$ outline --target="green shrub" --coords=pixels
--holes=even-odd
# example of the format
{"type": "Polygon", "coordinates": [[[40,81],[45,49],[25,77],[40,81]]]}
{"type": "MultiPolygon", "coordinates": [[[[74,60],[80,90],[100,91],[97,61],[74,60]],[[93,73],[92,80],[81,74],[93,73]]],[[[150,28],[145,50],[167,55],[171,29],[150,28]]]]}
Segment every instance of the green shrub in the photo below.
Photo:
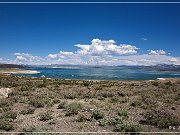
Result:
{"type": "Polygon", "coordinates": [[[141,102],[136,100],[137,101],[132,102],[130,105],[134,107],[141,106],[143,104],[141,102]]]}
{"type": "Polygon", "coordinates": [[[11,106],[13,105],[12,101],[11,101],[8,99],[1,99],[0,102],[0,108],[11,106]]]}
{"type": "Polygon", "coordinates": [[[7,112],[11,111],[11,109],[8,105],[8,107],[4,107],[1,109],[5,112],[7,112]]]}
{"type": "Polygon", "coordinates": [[[94,112],[93,110],[93,113],[91,117],[97,120],[99,119],[103,119],[104,117],[104,113],[99,110],[95,110],[94,112]]]}
{"type": "Polygon", "coordinates": [[[105,100],[105,98],[100,96],[98,96],[97,99],[100,100],[105,100]]]}
{"type": "Polygon", "coordinates": [[[144,124],[147,124],[156,126],[160,128],[169,128],[169,126],[179,126],[180,124],[180,120],[176,115],[171,112],[167,111],[169,110],[165,110],[161,109],[163,110],[155,110],[147,111],[147,112],[143,114],[144,120],[139,121],[144,124]]]}
{"type": "Polygon", "coordinates": [[[87,86],[86,87],[90,85],[90,82],[88,81],[83,81],[83,86],[87,86]]]}
{"type": "Polygon", "coordinates": [[[66,101],[61,101],[58,106],[57,109],[64,109],[66,107],[67,103],[66,101]]]}
{"type": "Polygon", "coordinates": [[[113,125],[122,124],[123,122],[123,121],[122,117],[118,116],[114,117],[109,120],[109,125],[113,125]]]}
{"type": "Polygon", "coordinates": [[[154,81],[150,83],[153,85],[156,86],[160,85],[159,84],[159,82],[155,81],[154,81]]]}
{"type": "Polygon", "coordinates": [[[20,90],[23,91],[29,91],[31,89],[26,85],[22,85],[24,86],[21,86],[20,90]]]}
{"type": "Polygon", "coordinates": [[[56,124],[56,121],[53,120],[48,122],[49,125],[53,125],[56,124]]]}
{"type": "Polygon", "coordinates": [[[31,98],[30,101],[30,105],[32,105],[37,108],[44,107],[46,107],[44,106],[50,102],[50,100],[48,98],[44,97],[37,97],[35,98],[31,98]]]}
{"type": "Polygon", "coordinates": [[[128,125],[129,124],[117,124],[114,129],[115,132],[135,132],[133,133],[129,133],[132,134],[136,134],[142,131],[142,129],[140,125],[136,125],[132,124],[128,125]]]}
{"type": "Polygon", "coordinates": [[[163,83],[166,85],[170,85],[170,86],[174,84],[170,83],[172,82],[170,81],[163,83]]]}
{"type": "Polygon", "coordinates": [[[14,129],[13,125],[9,123],[9,122],[2,119],[0,119],[0,130],[10,131],[14,129]]]}
{"type": "Polygon", "coordinates": [[[129,95],[125,92],[120,92],[116,93],[118,94],[118,96],[124,97],[129,95]]]}
{"type": "Polygon", "coordinates": [[[158,101],[154,98],[150,96],[142,96],[142,101],[144,104],[149,106],[150,107],[155,106],[157,102],[158,101]]]}
{"type": "Polygon", "coordinates": [[[109,125],[109,119],[104,118],[99,121],[99,125],[105,127],[103,126],[109,125]]]}
{"type": "Polygon", "coordinates": [[[111,91],[99,91],[97,95],[98,96],[100,96],[106,98],[115,96],[115,94],[111,91]]]}
{"type": "Polygon", "coordinates": [[[40,118],[38,119],[41,121],[47,121],[53,119],[52,115],[50,114],[52,113],[46,112],[39,115],[40,118]]]}
{"type": "Polygon", "coordinates": [[[127,110],[119,110],[118,113],[118,115],[122,117],[124,119],[128,119],[129,118],[129,114],[127,110]]]}
{"type": "Polygon", "coordinates": [[[34,126],[30,126],[32,127],[24,128],[23,127],[22,132],[36,132],[37,130],[34,126]]]}
{"type": "Polygon", "coordinates": [[[64,93],[64,98],[67,99],[74,99],[78,97],[78,93],[74,91],[75,92],[70,92],[64,93]]]}
{"type": "Polygon", "coordinates": [[[29,107],[26,109],[21,111],[20,114],[24,114],[22,115],[29,114],[33,114],[35,110],[34,108],[30,107],[29,107]]]}
{"type": "Polygon", "coordinates": [[[82,104],[74,102],[75,103],[72,103],[68,105],[67,106],[65,109],[66,113],[65,111],[65,116],[68,116],[77,115],[78,113],[82,108],[82,104]]]}
{"type": "Polygon", "coordinates": [[[112,97],[110,100],[111,103],[115,103],[119,102],[119,101],[118,97],[112,97]]]}
{"type": "Polygon", "coordinates": [[[57,99],[54,99],[53,102],[53,104],[61,103],[61,100],[57,99]]]}
{"type": "Polygon", "coordinates": [[[116,116],[118,117],[108,118],[109,119],[105,118],[101,119],[99,122],[99,124],[100,126],[113,125],[113,126],[118,124],[122,124],[123,122],[122,117],[116,116]]]}
{"type": "Polygon", "coordinates": [[[6,112],[4,112],[1,116],[0,118],[3,119],[12,119],[13,120],[17,118],[17,113],[9,111],[9,112],[4,113],[6,112]]]}
{"type": "Polygon", "coordinates": [[[88,120],[88,118],[84,115],[82,114],[78,116],[76,120],[78,122],[84,122],[88,120]]]}

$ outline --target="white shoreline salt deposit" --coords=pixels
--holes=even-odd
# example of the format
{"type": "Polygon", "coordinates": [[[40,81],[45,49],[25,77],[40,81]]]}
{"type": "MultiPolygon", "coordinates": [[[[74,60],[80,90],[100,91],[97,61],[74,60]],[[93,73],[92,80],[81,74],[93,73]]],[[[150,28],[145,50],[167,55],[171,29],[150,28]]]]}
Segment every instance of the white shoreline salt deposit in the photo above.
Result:
{"type": "Polygon", "coordinates": [[[164,78],[157,78],[157,80],[167,80],[164,78]]]}

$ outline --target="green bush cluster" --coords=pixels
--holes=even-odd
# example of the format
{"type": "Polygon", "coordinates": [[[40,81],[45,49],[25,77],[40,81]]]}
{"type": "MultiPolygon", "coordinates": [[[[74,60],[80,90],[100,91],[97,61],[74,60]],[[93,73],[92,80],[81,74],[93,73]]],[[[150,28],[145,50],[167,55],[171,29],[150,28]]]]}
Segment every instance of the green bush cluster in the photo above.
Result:
{"type": "Polygon", "coordinates": [[[99,121],[99,124],[100,126],[113,125],[113,126],[118,124],[122,124],[123,122],[122,118],[118,116],[117,117],[109,118],[104,118],[99,121]]]}
{"type": "Polygon", "coordinates": [[[34,108],[30,107],[26,108],[26,109],[21,111],[20,113],[24,115],[29,114],[33,114],[35,110],[34,108]]]}
{"type": "Polygon", "coordinates": [[[1,119],[0,120],[0,130],[9,131],[10,131],[14,129],[13,125],[9,122],[5,120],[1,119]]]}
{"type": "Polygon", "coordinates": [[[127,110],[121,109],[123,110],[118,110],[118,116],[122,117],[122,119],[126,119],[126,121],[129,117],[129,114],[127,110]]]}
{"type": "Polygon", "coordinates": [[[164,109],[160,110],[153,110],[147,111],[147,112],[143,114],[143,117],[144,119],[140,121],[141,123],[146,124],[152,125],[156,126],[160,128],[169,128],[169,126],[179,126],[180,124],[180,120],[176,115],[172,113],[167,110],[163,110],[164,109]]]}
{"type": "Polygon", "coordinates": [[[50,112],[46,112],[39,115],[39,120],[42,121],[47,121],[53,119],[53,117],[50,112]]]}
{"type": "Polygon", "coordinates": [[[57,109],[63,109],[67,106],[67,102],[65,101],[61,101],[58,105],[57,109]]]}
{"type": "Polygon", "coordinates": [[[11,99],[1,99],[0,102],[0,108],[11,106],[12,106],[13,102],[11,101],[9,100],[11,99]]]}
{"type": "Polygon", "coordinates": [[[119,102],[119,98],[117,97],[112,97],[110,100],[111,103],[118,103],[119,102]]]}
{"type": "Polygon", "coordinates": [[[47,105],[52,101],[47,97],[45,96],[38,96],[36,97],[31,98],[28,100],[30,100],[29,104],[37,108],[45,107],[47,105]]]}
{"type": "Polygon", "coordinates": [[[4,112],[0,117],[2,119],[12,119],[13,120],[17,118],[17,113],[10,111],[8,112],[4,112]]]}
{"type": "Polygon", "coordinates": [[[142,131],[142,127],[140,125],[136,124],[130,124],[124,123],[122,124],[117,124],[114,129],[115,132],[130,132],[130,134],[136,134],[141,131],[142,131]]]}
{"type": "Polygon", "coordinates": [[[77,117],[76,121],[78,122],[82,122],[89,121],[91,120],[87,115],[81,114],[77,117]]]}
{"type": "Polygon", "coordinates": [[[99,110],[95,110],[95,112],[94,110],[91,117],[97,120],[105,118],[104,117],[104,113],[103,112],[99,110]]]}
{"type": "Polygon", "coordinates": [[[68,116],[77,115],[78,113],[82,108],[82,104],[75,102],[72,103],[68,105],[67,106],[65,109],[66,113],[65,111],[65,116],[68,116]]]}

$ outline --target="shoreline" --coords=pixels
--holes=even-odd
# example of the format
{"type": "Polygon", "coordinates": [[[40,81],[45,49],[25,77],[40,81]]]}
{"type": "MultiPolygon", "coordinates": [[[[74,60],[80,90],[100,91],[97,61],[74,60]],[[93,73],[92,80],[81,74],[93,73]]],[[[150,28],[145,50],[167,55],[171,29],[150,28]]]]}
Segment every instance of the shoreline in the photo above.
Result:
{"type": "MultiPolygon", "coordinates": [[[[145,80],[97,80],[93,79],[95,80],[83,79],[71,79],[57,78],[41,77],[24,76],[18,76],[15,74],[22,74],[20,73],[16,73],[12,74],[14,73],[9,74],[11,73],[8,74],[4,73],[6,74],[1,74],[0,72],[0,75],[6,75],[4,76],[14,75],[19,78],[27,78],[34,79],[38,79],[43,80],[41,79],[54,80],[58,80],[63,81],[61,80],[68,81],[80,81],[84,82],[82,81],[89,82],[94,82],[92,83],[97,82],[125,82],[130,83],[137,82],[141,83],[142,82],[151,82],[156,81],[160,82],[175,81],[180,80],[180,78],[160,78],[145,80]]],[[[31,72],[32,73],[27,73],[27,71],[24,71],[28,74],[35,74],[37,73],[33,73],[31,72]]],[[[24,74],[26,73],[21,73],[24,74]]]]}
{"type": "MultiPolygon", "coordinates": [[[[34,78],[38,78],[53,79],[57,79],[71,81],[77,80],[80,81],[90,81],[94,82],[109,81],[118,81],[125,82],[123,81],[128,82],[133,82],[133,81],[137,82],[140,81],[138,82],[145,81],[167,81],[176,80],[180,79],[180,78],[176,77],[177,78],[163,78],[147,79],[139,79],[141,80],[135,79],[131,79],[127,80],[129,79],[121,80],[104,80],[88,79],[76,79],[60,78],[52,78],[44,76],[45,77],[29,77],[33,79],[34,78]]],[[[18,68],[0,68],[0,75],[10,75],[25,74],[36,74],[41,73],[35,70],[22,69],[18,68]]],[[[22,77],[28,77],[26,76],[19,76],[22,77]]]]}
{"type": "Polygon", "coordinates": [[[16,68],[7,68],[9,69],[6,68],[4,69],[0,69],[0,74],[36,74],[40,73],[40,72],[33,70],[27,70],[16,68]]]}

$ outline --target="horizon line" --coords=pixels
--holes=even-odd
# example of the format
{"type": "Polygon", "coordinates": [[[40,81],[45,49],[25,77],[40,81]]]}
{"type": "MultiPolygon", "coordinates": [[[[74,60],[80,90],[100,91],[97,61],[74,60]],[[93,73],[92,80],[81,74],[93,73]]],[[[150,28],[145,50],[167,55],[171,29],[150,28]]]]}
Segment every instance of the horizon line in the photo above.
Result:
{"type": "Polygon", "coordinates": [[[151,1],[145,2],[146,1],[142,2],[114,2],[116,1],[110,2],[99,2],[101,1],[94,2],[96,1],[92,2],[89,1],[85,2],[80,2],[82,1],[76,2],[64,2],[66,1],[62,2],[35,2],[37,1],[32,2],[28,1],[30,2],[7,2],[3,1],[5,2],[0,2],[0,3],[4,4],[2,3],[11,4],[31,4],[29,3],[35,4],[39,4],[37,3],[42,4],[40,3],[49,4],[180,4],[180,2],[174,2],[176,1],[172,2],[154,2],[156,1],[152,2],[151,1]]]}

